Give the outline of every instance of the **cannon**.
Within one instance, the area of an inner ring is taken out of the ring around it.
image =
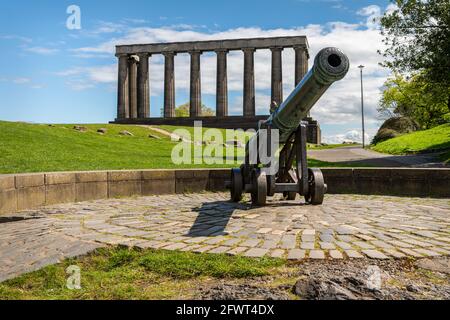
[[[261,206],[266,204],[266,197],[281,193],[286,200],[295,200],[298,193],[305,197],[306,203],[313,205],[322,205],[327,187],[321,170],[316,168],[308,168],[307,160],[306,123],[302,121],[320,98],[333,83],[344,78],[349,69],[349,60],[346,55],[337,48],[329,47],[321,50],[315,58],[313,67],[283,103],[271,110],[271,116],[265,121],[261,121],[258,125],[258,132],[246,143],[245,162],[238,168],[232,169],[229,187],[232,201],[237,202],[241,201],[244,193],[251,193],[252,205]],[[276,157],[272,146],[273,130],[277,130],[278,140],[278,157]],[[261,162],[260,152],[269,153],[269,160],[266,164]],[[275,163],[276,173],[266,169],[273,168]]]

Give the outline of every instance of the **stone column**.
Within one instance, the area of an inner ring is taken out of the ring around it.
[[[131,56],[129,59],[129,100],[130,118],[135,119],[137,118],[137,67],[138,63],[135,56]]]
[[[271,48],[272,54],[271,88],[271,107],[270,109],[271,113],[274,111],[275,107],[280,105],[283,101],[283,89],[282,66],[282,54],[283,48],[279,47]]]
[[[201,116],[202,111],[201,90],[201,71],[200,58],[201,52],[197,51],[192,51],[194,52],[190,52],[191,58],[190,81],[190,117],[197,117]]]
[[[137,79],[138,79],[137,84],[137,90],[138,88],[137,94],[138,118],[150,118],[150,102],[149,73],[149,54],[145,53],[142,53],[137,56],[139,56],[139,63],[137,71],[138,74]]]
[[[305,47],[294,47],[295,53],[295,86],[297,86],[308,72],[308,55],[307,51]]]
[[[124,119],[129,118],[129,98],[128,94],[129,90],[128,85],[129,87],[128,80],[128,55],[119,55],[118,58],[119,59],[118,66],[118,95],[117,118],[120,119]]]
[[[170,118],[175,117],[175,85],[174,62],[174,57],[176,54],[172,52],[167,52],[169,53],[164,53],[165,59],[165,72],[164,95],[164,118]]]
[[[228,83],[227,76],[227,56],[228,50],[216,50],[217,58],[217,79],[216,83],[217,87],[216,94],[216,116],[221,117],[228,116],[228,88],[227,81]]]
[[[250,48],[248,49],[244,49],[244,91],[243,108],[243,112],[244,116],[255,116],[255,88],[254,65],[254,55],[255,49]]]

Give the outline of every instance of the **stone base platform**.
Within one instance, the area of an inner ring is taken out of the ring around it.
[[[269,115],[259,115],[250,117],[240,116],[214,117],[200,117],[192,118],[188,117],[170,118],[154,118],[118,119],[109,123],[116,124],[150,125],[190,126],[193,126],[195,121],[201,121],[203,127],[209,128],[232,129],[242,129],[244,130],[253,129],[257,130],[259,121],[264,121],[268,119]],[[308,143],[321,144],[321,130],[317,121],[310,118],[304,119],[308,122],[307,131],[307,139]]]
[[[110,123],[117,124],[129,124],[152,125],[160,125],[183,126],[193,126],[195,121],[202,121],[202,126],[208,128],[235,129],[241,129],[245,130],[252,129],[257,129],[259,120],[260,122],[268,119],[269,115],[265,115],[261,116],[253,116],[249,117],[241,116],[213,117],[197,117],[193,118],[189,117],[167,118],[155,118],[133,119],[117,119]]]
[[[62,204],[21,213],[21,218],[30,218],[19,221],[11,219],[0,224],[0,281],[56,263],[64,258],[82,255],[102,246],[119,245],[133,247],[188,251],[202,253],[220,253],[256,257],[271,256],[296,261],[307,259],[320,260],[358,258],[382,259],[410,257],[414,258],[444,256],[450,255],[450,202],[445,199],[433,199],[354,195],[327,195],[323,206],[304,205],[300,199],[293,201],[270,200],[268,207],[254,208],[247,202],[237,204],[230,202],[228,193],[197,193],[180,195],[166,195],[121,199],[98,200],[73,204]]]

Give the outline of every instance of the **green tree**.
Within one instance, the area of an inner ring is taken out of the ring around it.
[[[190,104],[189,102],[182,105],[178,106],[175,110],[176,117],[189,117],[190,113]],[[214,116],[215,114],[215,112],[210,108],[203,104],[202,107],[202,116]]]
[[[379,112],[388,117],[408,117],[418,124],[421,129],[427,129],[443,123],[450,120],[450,114],[447,107],[448,97],[446,93],[438,87],[429,82],[426,76],[419,74],[413,76],[408,79],[398,74],[396,74],[393,78],[389,78],[385,83],[385,87],[379,108]]]
[[[385,57],[383,65],[398,73],[415,73],[420,72],[422,77],[432,84],[435,92],[439,91],[439,95],[445,95],[447,99],[447,107],[450,112],[450,0],[390,0],[396,4],[396,9],[385,13],[381,20],[381,30],[386,48],[381,54]]]

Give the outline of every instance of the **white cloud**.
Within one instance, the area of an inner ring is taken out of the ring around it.
[[[23,49],[26,51],[42,55],[52,55],[57,53],[60,51],[59,49],[43,47],[30,47]]]
[[[18,78],[14,78],[12,81],[13,83],[18,84],[26,84],[31,82],[31,79],[30,78],[20,77]]]
[[[323,140],[324,143],[331,144],[339,144],[347,142],[351,142],[362,143],[362,132],[363,131],[354,129],[348,131],[343,134],[339,134],[332,136],[324,136],[322,140]],[[368,143],[372,140],[374,136],[373,133],[369,132],[369,133],[365,132],[365,142]]]

